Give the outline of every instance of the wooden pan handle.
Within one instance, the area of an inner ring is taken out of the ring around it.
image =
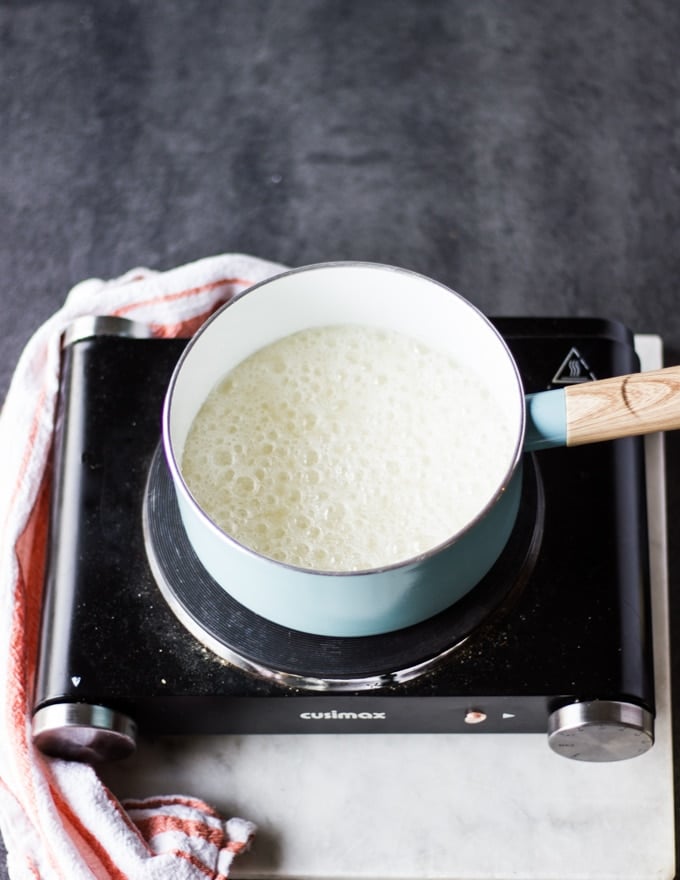
[[[568,387],[565,391],[567,431],[567,445],[571,446],[660,431],[680,429],[680,365],[663,369],[579,384]]]

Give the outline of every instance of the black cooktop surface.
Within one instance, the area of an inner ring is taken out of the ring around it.
[[[203,573],[184,536],[159,446],[161,405],[169,377],[186,341],[97,335],[71,342],[64,350],[51,541],[36,707],[72,702],[106,706],[126,713],[149,732],[284,732],[321,729],[303,706],[392,706],[390,731],[460,730],[454,709],[479,705],[505,719],[487,729],[544,730],[546,714],[560,704],[589,699],[625,699],[653,709],[653,697],[643,456],[639,438],[575,448],[547,450],[525,458],[522,507],[516,528],[497,566],[470,595],[429,622],[382,636],[347,639],[310,636],[275,625],[244,609]],[[638,370],[631,334],[619,324],[597,319],[501,319],[495,320],[516,358],[528,392]],[[157,578],[151,573],[141,521],[146,504]]]

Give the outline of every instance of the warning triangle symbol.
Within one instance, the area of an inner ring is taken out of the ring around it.
[[[556,372],[552,380],[552,385],[568,385],[581,383],[591,381],[596,379],[596,377],[577,348],[572,347]]]

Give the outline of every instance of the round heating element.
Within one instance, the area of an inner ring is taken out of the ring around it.
[[[544,503],[540,475],[533,456],[526,456],[520,512],[509,540],[492,570],[465,596],[443,612],[423,622],[399,631],[361,637],[328,637],[292,630],[270,621],[245,608],[206,572],[191,546],[182,523],[174,489],[160,446],[152,459],[143,505],[144,539],[149,565],[161,592],[174,614],[194,637],[216,655],[239,668],[292,687],[319,690],[348,691],[367,690],[414,679],[443,660],[483,624],[487,624],[513,603],[531,574],[538,554],[543,529]]]

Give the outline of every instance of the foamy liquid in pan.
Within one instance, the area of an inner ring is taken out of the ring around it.
[[[508,469],[513,446],[510,429],[490,390],[478,376],[443,354],[403,334],[364,326],[342,325],[309,329],[279,340],[255,353],[234,368],[210,393],[190,429],[182,459],[182,474],[197,502],[223,531],[263,555],[303,568],[327,571],[355,571],[391,565],[418,555],[447,540],[473,518],[491,499]]]

